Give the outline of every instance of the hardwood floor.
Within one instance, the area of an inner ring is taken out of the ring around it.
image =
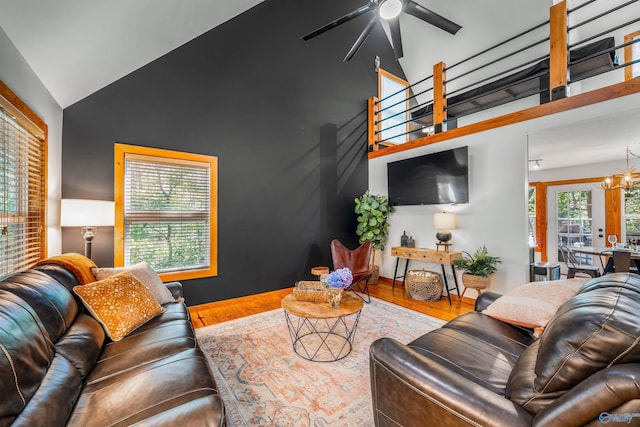
[[[292,292],[292,288],[286,288],[280,290],[189,307],[194,329],[262,312],[280,308],[282,298]],[[436,301],[419,301],[407,297],[402,287],[397,285],[393,290],[390,283],[383,279],[377,285],[369,285],[371,296],[438,318],[448,321],[460,315],[473,310],[475,300],[464,298],[461,303],[455,295],[451,297],[452,301],[450,306],[446,297]]]

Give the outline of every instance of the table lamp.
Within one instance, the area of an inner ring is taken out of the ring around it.
[[[436,244],[438,248],[443,245],[446,253],[448,250],[449,242],[452,238],[452,234],[450,230],[457,228],[457,216],[453,213],[441,212],[443,213],[434,213],[434,226],[437,230],[436,237],[439,240]]]
[[[96,234],[98,226],[114,226],[115,204],[113,201],[109,201],[78,199],[61,199],[61,227],[80,227],[85,241],[85,256],[91,259],[91,249],[92,241]]]

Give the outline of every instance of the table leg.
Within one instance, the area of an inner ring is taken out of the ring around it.
[[[405,261],[405,266],[403,279],[402,284],[403,288],[405,287],[405,283],[408,267],[410,259],[409,261],[408,257]]]
[[[397,275],[398,266],[400,258],[396,258],[396,260],[394,272],[394,276],[392,285],[392,289],[394,289]]]
[[[445,268],[444,264],[441,264],[442,273],[446,291],[447,291],[447,295],[449,303],[451,306],[450,291]]]
[[[451,269],[457,294],[459,299],[461,298],[456,274],[454,265],[452,263],[451,268]]]

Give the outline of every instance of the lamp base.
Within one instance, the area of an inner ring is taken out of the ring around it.
[[[451,243],[445,242],[437,242],[436,245],[436,251],[439,252],[441,247],[443,248],[443,252],[449,252],[449,248],[451,245]]]

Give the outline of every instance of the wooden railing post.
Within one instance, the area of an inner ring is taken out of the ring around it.
[[[444,62],[441,62],[434,65],[433,70],[433,116],[434,132],[439,133],[443,131],[443,125],[445,122],[447,117],[446,108],[446,104],[445,71],[446,66]]]
[[[551,101],[567,97],[567,79],[568,57],[567,30],[567,10],[565,1],[561,1],[550,8],[550,65],[549,84]]]
[[[377,114],[376,105],[378,98],[376,97],[370,97],[367,102],[367,123],[368,145],[368,152],[377,151],[379,148],[378,139],[376,133],[377,128],[376,123]]]

